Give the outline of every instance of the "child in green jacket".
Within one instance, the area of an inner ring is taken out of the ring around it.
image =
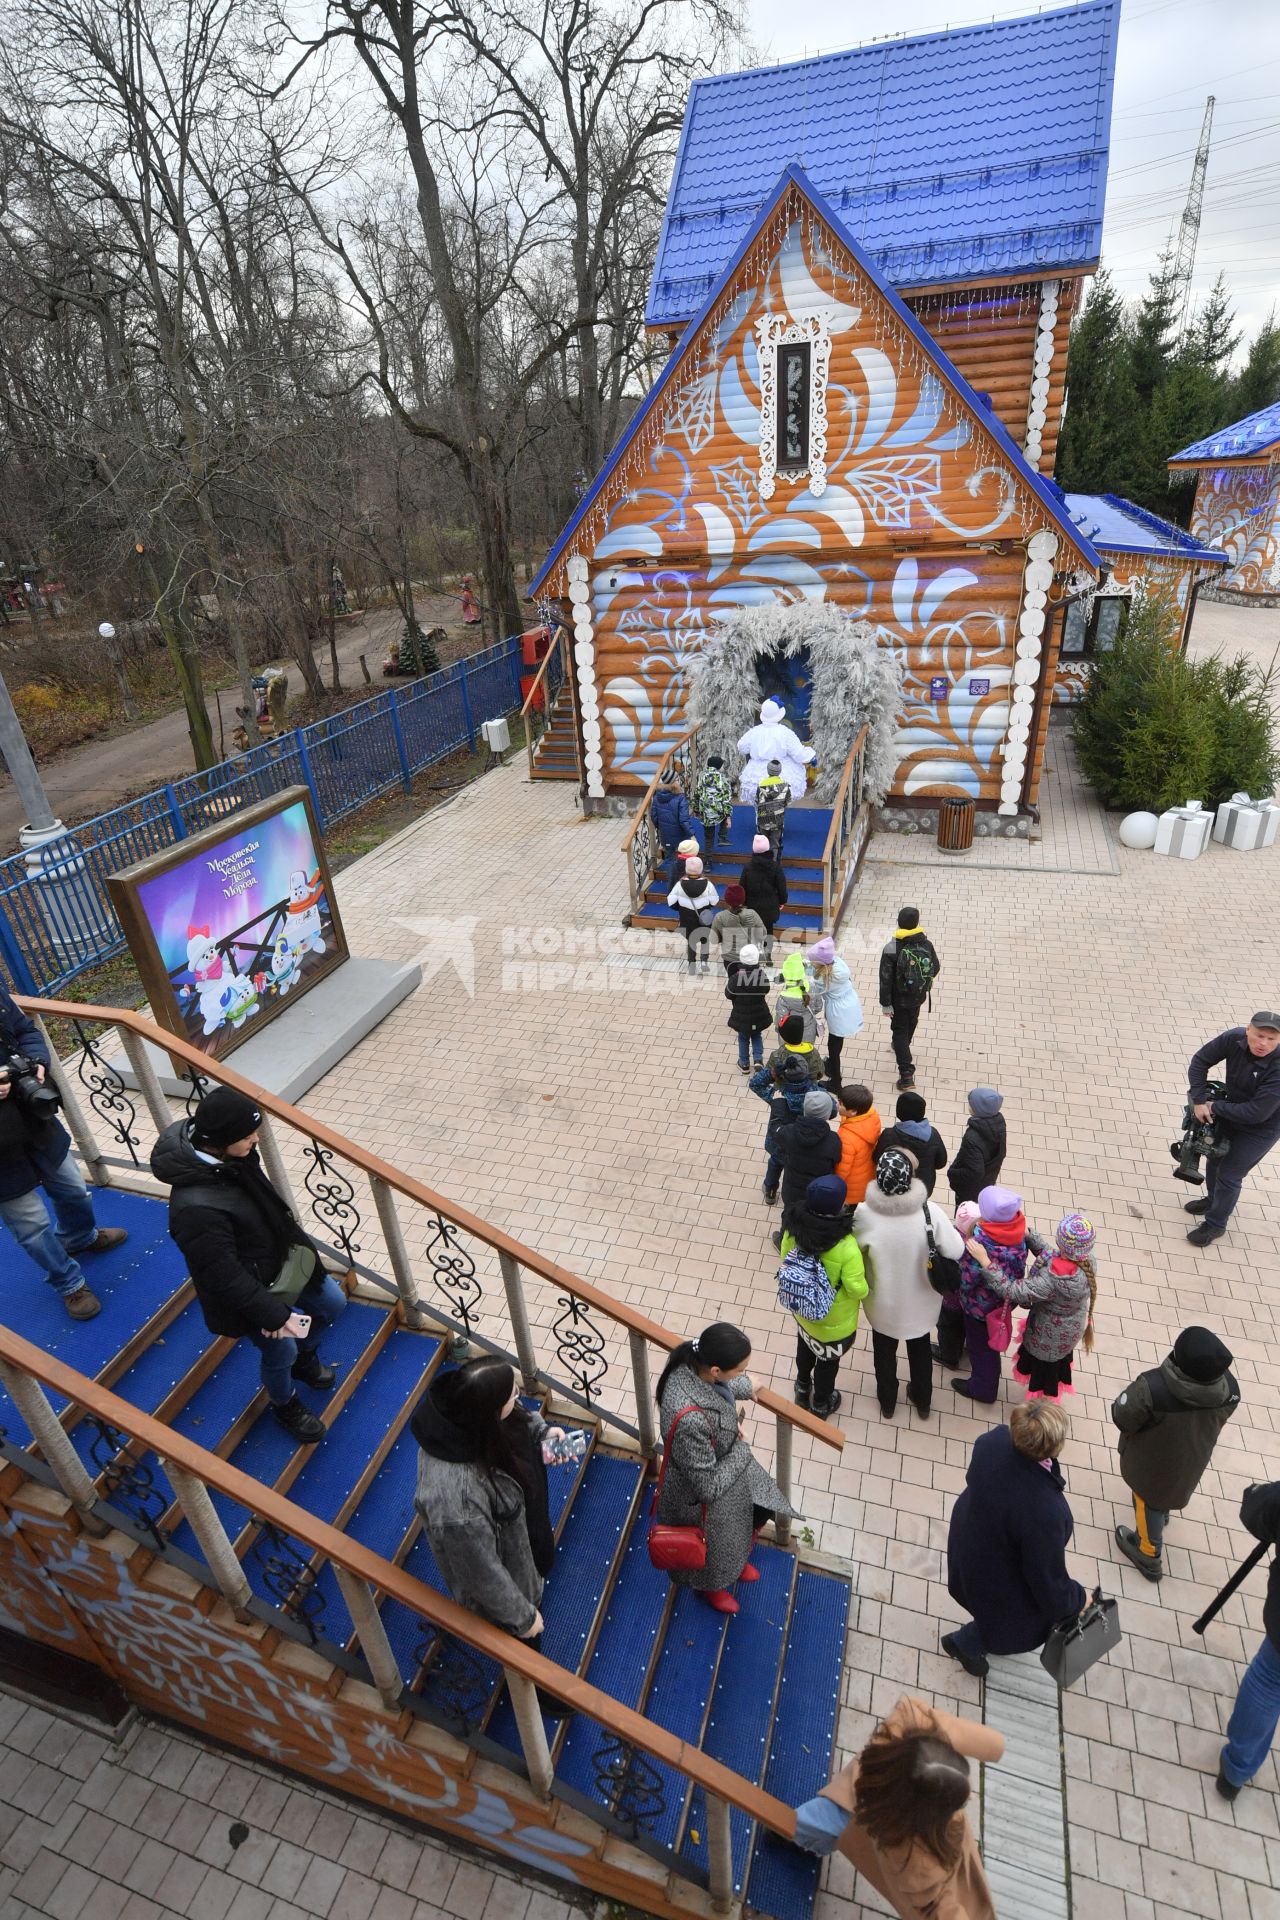
[[[809,1182],[804,1199],[786,1210],[780,1249],[785,1258],[796,1246],[818,1258],[836,1295],[824,1319],[814,1322],[795,1315],[797,1329],[795,1401],[826,1419],[841,1405],[842,1397],[834,1385],[840,1358],[855,1341],[860,1306],[868,1291],[861,1251],[853,1235],[845,1182],[837,1175],[826,1175]]]

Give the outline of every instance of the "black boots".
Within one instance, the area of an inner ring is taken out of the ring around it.
[[[306,1409],[296,1394],[285,1405],[275,1405],[272,1409],[277,1419],[284,1428],[299,1441],[305,1444],[312,1444],[323,1438],[326,1430],[320,1420]]]
[[[337,1367],[323,1363],[315,1353],[300,1354],[291,1369],[292,1377],[316,1390],[325,1391],[331,1390],[337,1379]]]

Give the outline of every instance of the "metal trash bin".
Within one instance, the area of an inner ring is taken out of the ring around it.
[[[974,839],[976,802],[971,798],[946,798],[940,802],[937,832],[937,845],[940,850],[951,852],[963,852],[971,849]]]

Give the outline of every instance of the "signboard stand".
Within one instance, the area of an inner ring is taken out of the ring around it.
[[[237,1053],[236,1067],[265,1090],[292,1102],[331,1069],[421,980],[418,965],[349,955],[309,791],[299,786],[248,807],[107,879],[107,885],[157,1022],[215,1060]],[[147,1049],[164,1092],[183,1097],[190,1089],[162,1048]],[[112,1062],[126,1084],[135,1084],[126,1060]]]

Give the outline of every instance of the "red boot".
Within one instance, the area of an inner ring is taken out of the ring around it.
[[[760,1576],[759,1571],[748,1561],[745,1565],[739,1577],[740,1582],[751,1583],[759,1580]]]
[[[713,1610],[728,1615],[738,1614],[739,1604],[732,1594],[726,1590],[703,1591],[701,1597]]]

